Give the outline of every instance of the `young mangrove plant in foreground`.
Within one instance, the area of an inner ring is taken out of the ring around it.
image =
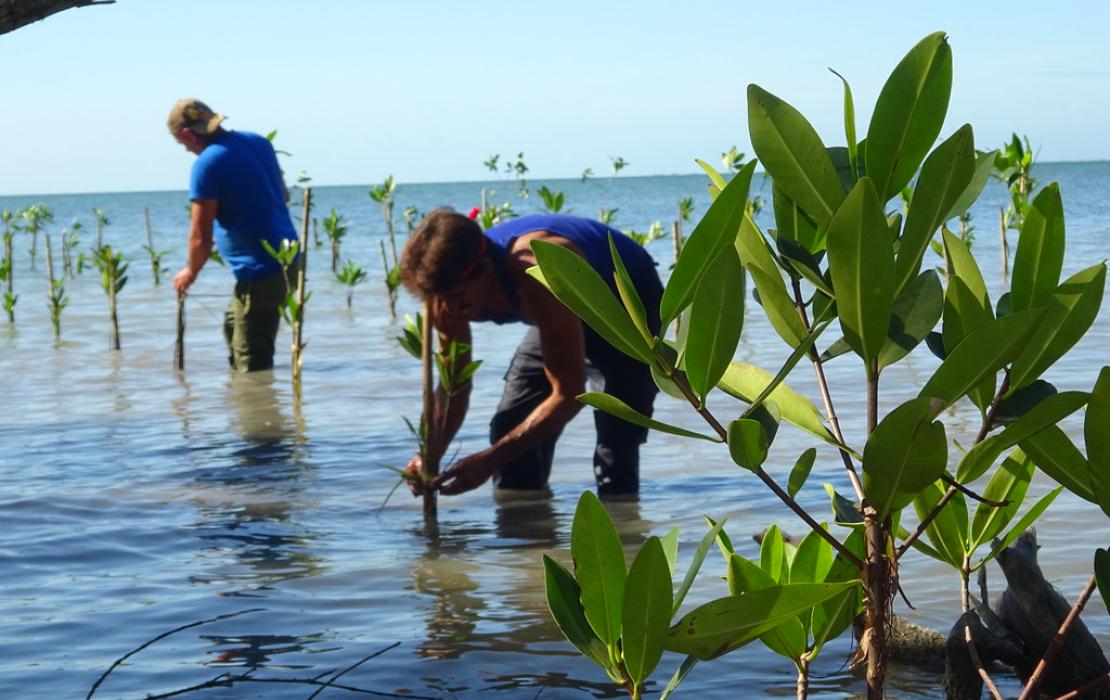
[[[121,349],[117,308],[118,296],[124,287],[128,279],[126,273],[130,263],[126,259],[122,252],[114,252],[109,244],[105,244],[98,247],[94,254],[94,262],[101,275],[102,286],[108,298],[109,308],[109,348],[117,351]]]
[[[13,280],[14,276],[13,263],[13,234],[18,227],[12,223],[13,213],[5,208],[0,214],[0,221],[4,223],[3,244],[3,257],[0,261],[0,281],[4,282],[5,286],[3,301],[3,307],[8,317],[8,323],[14,323],[14,308],[18,298],[14,291]]]
[[[677,617],[685,585],[674,596],[669,577],[674,561],[671,536],[649,540],[626,572],[619,542],[592,496],[584,496],[570,537],[575,573],[547,562],[548,602],[567,639],[637,697],[664,649],[687,655],[664,696],[701,660],[712,659],[758,639],[796,663],[799,697],[806,693],[809,662],[859,614],[859,640],[854,662],[864,669],[868,699],[882,699],[889,659],[888,638],[895,592],[913,583],[899,578],[899,560],[913,548],[959,570],[962,581],[998,552],[977,553],[984,543],[1013,541],[1045,509],[1055,493],[1024,509],[1025,490],[1034,466],[1077,494],[1106,507],[1110,502],[1110,443],[1106,438],[1110,369],[1105,369],[1093,393],[1058,390],[1040,377],[1090,329],[1102,302],[1107,267],[1101,261],[1063,280],[1064,218],[1059,188],[1049,184],[1032,202],[1021,229],[1010,288],[995,304],[990,298],[979,266],[967,245],[943,226],[971,207],[982,189],[970,124],[940,139],[952,85],[952,52],[943,32],[920,41],[893,70],[878,96],[864,140],[857,139],[852,93],[844,80],[845,146],[827,148],[799,111],[755,84],[748,87],[749,138],[772,186],[776,228],[768,235],[753,220],[748,194],[756,162],[748,162],[728,181],[709,167],[714,201],[685,244],[659,303],[662,329],[681,316],[683,333],[674,340],[649,333],[644,308],[615,250],[613,287],[572,251],[540,241],[531,243],[539,265],[530,271],[609,343],[650,365],[662,391],[685,401],[708,428],[701,432],[652,420],[605,393],[584,393],[581,402],[658,431],[721,444],[743,475],[752,474],[810,529],[796,551],[787,550],[772,533],[757,564],[736,556],[715,526],[706,537],[719,540],[729,563],[729,594]],[[763,313],[790,351],[774,371],[733,360],[741,334],[746,276],[751,276]],[[907,401],[881,413],[879,399],[884,371],[927,340],[941,362]],[[838,485],[827,485],[842,530],[829,529],[795,500],[816,461],[818,447],[834,452],[845,470]],[[844,432],[823,365],[854,359],[859,367],[863,430]],[[772,455],[774,440],[784,422],[809,434],[817,442],[800,455]],[[783,381],[803,359],[812,365],[824,411]],[[1086,406],[1089,430],[1085,458],[1056,424]],[[738,419],[717,414],[706,399],[717,388],[744,405]],[[924,254],[940,231],[948,276],[922,268]],[[958,431],[967,421],[950,409],[958,403],[979,413],[979,430],[967,441]],[[886,214],[912,180],[912,196],[906,216]],[[793,464],[785,489],[767,469],[775,462]],[[967,452],[949,454],[951,441],[960,440]],[[969,517],[965,498],[977,501],[976,513]],[[977,658],[969,631],[967,649]]]
[[[61,334],[60,318],[61,313],[68,304],[64,285],[65,281],[64,272],[62,277],[58,278],[54,277],[54,270],[51,241],[48,233],[45,233],[45,242],[47,265],[48,297],[48,306],[54,333],[55,341],[60,340]]]
[[[347,260],[346,264],[336,275],[336,279],[342,284],[346,286],[346,295],[347,307],[351,309],[354,290],[356,286],[366,281],[367,277],[367,273],[352,260]]]
[[[286,293],[281,309],[282,318],[290,325],[292,333],[291,356],[291,369],[294,395],[298,400],[301,395],[301,381],[303,362],[303,351],[306,344],[303,338],[304,312],[305,306],[311,295],[306,289],[306,269],[308,222],[312,199],[312,189],[305,186],[300,236],[298,241],[283,240],[280,249],[275,249],[265,240],[261,241],[263,247],[281,266]]]

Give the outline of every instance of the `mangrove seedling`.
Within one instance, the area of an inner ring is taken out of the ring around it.
[[[47,265],[48,297],[48,306],[56,342],[61,338],[60,322],[61,313],[68,304],[64,285],[65,281],[64,272],[62,277],[56,278],[54,274],[54,269],[50,236],[46,232],[45,242]]]
[[[673,243],[674,257],[676,261],[680,255],[684,239],[683,224],[690,221],[692,217],[694,205],[694,199],[690,197],[680,198],[677,203],[678,209],[678,218],[675,220],[673,228]]]
[[[340,248],[341,242],[348,232],[348,225],[345,219],[340,216],[334,207],[328,217],[323,220],[323,224],[326,235],[331,243],[331,266],[333,273],[337,273],[339,268],[340,252]]]
[[[108,298],[109,308],[109,347],[113,350],[121,350],[117,306],[118,295],[124,287],[128,279],[126,273],[130,263],[126,259],[122,252],[114,252],[109,244],[104,244],[95,250],[93,261],[101,275],[102,286]]]
[[[63,276],[67,276],[71,279],[75,279],[78,272],[75,266],[73,256],[73,251],[78,248],[79,240],[79,232],[83,226],[76,218],[71,223],[69,230],[63,229],[61,236],[61,242],[63,261]]]
[[[372,188],[368,195],[379,204],[380,213],[385,221],[387,237],[389,241],[392,254],[392,262],[395,267],[399,263],[394,228],[394,212],[396,184],[393,175],[389,175],[382,184]]]
[[[387,293],[388,306],[390,317],[390,323],[396,322],[396,303],[399,290],[402,284],[402,280],[399,265],[395,264],[391,265],[388,259],[384,240],[379,240],[381,256],[384,274],[384,281]]]
[[[482,163],[487,169],[495,174],[499,172],[499,164],[500,154],[493,154]]]
[[[168,251],[158,251],[154,248],[153,241],[153,233],[150,222],[149,209],[144,207],[144,222],[147,242],[143,247],[148,254],[150,260],[153,282],[155,286],[159,286],[162,269],[161,261]]]
[[[1000,207],[1000,232],[1003,261],[1003,271],[1004,279],[1009,273],[1009,247],[1007,237],[1007,230],[1020,230],[1031,205],[1030,197],[1037,186],[1037,180],[1030,174],[1034,163],[1034,153],[1027,136],[1020,138],[1014,132],[1010,141],[997,151],[994,157],[992,176],[1005,184],[1010,195],[1010,204],[1004,209]]]
[[[650,226],[646,232],[638,232],[630,229],[624,232],[637,243],[642,246],[646,246],[650,243],[663,237],[665,233],[662,223],[656,219]]]
[[[599,212],[598,220],[602,223],[608,226],[614,225],[616,215],[619,211],[619,208],[601,208]]]
[[[519,152],[513,160],[506,162],[505,171],[513,176],[516,182],[519,196],[525,199],[530,195],[525,176],[529,170],[529,168],[524,160],[523,152]]]
[[[13,263],[13,236],[18,224],[12,224],[14,216],[10,210],[4,209],[0,214],[0,221],[4,223],[3,244],[3,257],[0,261],[0,281],[5,282],[5,288],[3,300],[3,307],[8,317],[8,323],[14,323],[14,308],[18,298],[14,293],[13,280],[14,276]]]
[[[304,192],[300,234],[298,241],[282,240],[280,249],[276,249],[268,242],[263,239],[262,244],[267,253],[278,262],[282,270],[286,293],[281,308],[282,317],[291,328],[292,333],[291,352],[291,368],[294,397],[299,400],[301,396],[301,382],[303,363],[303,351],[306,343],[303,339],[304,315],[305,306],[311,295],[306,290],[306,282],[308,222],[312,204],[312,191],[310,187],[305,187]]]
[[[507,201],[498,206],[489,206],[479,212],[477,221],[482,229],[485,230],[518,216],[516,212],[512,209],[511,203]]]
[[[104,228],[111,223],[106,213],[102,210],[94,208],[92,211],[96,222],[97,230],[97,236],[94,250],[103,246],[103,236]],[[188,210],[190,205],[186,204]]]
[[[622,157],[618,156],[612,157],[610,157],[613,175],[617,175],[622,170],[630,164]]]
[[[589,178],[593,177],[594,172],[591,168],[587,167],[582,170],[580,177],[582,183],[586,183]]]
[[[545,186],[541,186],[537,191],[542,201],[542,206],[545,211],[551,214],[557,214],[562,210],[565,200],[565,196],[563,192],[554,192]]]
[[[754,84],[747,89],[750,141],[773,187],[776,233],[769,237],[753,219],[748,197],[756,163],[750,160],[729,180],[707,166],[715,198],[690,236],[666,285],[659,309],[662,330],[681,315],[683,331],[675,341],[648,332],[643,306],[614,248],[615,290],[575,253],[547,242],[533,241],[537,279],[612,345],[649,365],[662,391],[685,400],[707,428],[701,432],[652,420],[605,393],[584,393],[581,402],[649,429],[720,444],[743,474],[757,479],[809,528],[808,558],[772,543],[758,565],[730,557],[731,595],[699,606],[675,622],[668,579],[673,546],[649,540],[627,573],[619,543],[599,508],[585,505],[571,532],[575,573],[546,564],[550,610],[571,643],[635,696],[663,650],[687,655],[663,697],[701,660],[714,659],[757,638],[782,647],[798,665],[798,696],[807,694],[806,668],[816,649],[847,627],[827,621],[860,614],[855,664],[863,667],[868,700],[883,699],[890,657],[888,637],[895,593],[911,585],[898,561],[913,548],[967,571],[979,565],[978,545],[1025,528],[1048,504],[1042,499],[1017,520],[1031,463],[1089,501],[1110,502],[1110,459],[1103,433],[1110,413],[1110,370],[1105,370],[1093,392],[1055,392],[1040,376],[1069,353],[1096,320],[1105,292],[1106,264],[1100,261],[1063,280],[1064,210],[1057,184],[1046,186],[1031,203],[1019,239],[1012,279],[1006,297],[993,304],[970,248],[943,225],[968,210],[980,192],[972,127],[966,124],[940,140],[952,87],[952,53],[945,34],[938,31],[917,43],[889,75],[871,112],[865,148],[859,148],[850,89],[844,84],[844,146],[827,148],[809,121],[787,102]],[[844,468],[837,485],[826,485],[843,536],[826,527],[796,500],[816,461],[815,446],[796,456],[773,453],[776,436],[785,422],[833,448]],[[776,372],[733,359],[742,336],[745,277],[750,275],[769,326],[789,348]],[[879,403],[884,370],[926,342],[941,359],[909,399],[891,407]],[[823,365],[853,355],[862,416],[841,422]],[[1088,458],[1083,458],[1057,424],[1088,403]],[[812,365],[822,407],[783,382],[803,359]],[[946,277],[921,264],[938,231],[947,260]],[[948,450],[966,424],[966,409],[978,413],[979,430],[960,452]],[[718,416],[707,399],[716,388],[742,404]],[[887,209],[912,181],[908,215],[887,217]],[[766,468],[793,462],[785,488]],[[964,497],[983,505],[969,521]],[[918,524],[904,529],[908,507],[915,509]],[[817,347],[830,327],[842,337]]]
[[[405,207],[402,213],[402,218],[406,226],[407,232],[410,236],[416,227],[418,222],[424,217],[416,206],[411,205]]]
[[[30,252],[31,264],[31,269],[34,270],[37,256],[37,236],[44,228],[47,223],[53,221],[54,215],[43,203],[35,203],[21,210],[19,215],[23,222],[21,229],[32,236]]]
[[[352,260],[347,260],[344,266],[336,275],[337,280],[341,283],[346,286],[346,299],[348,308],[352,308],[352,303],[354,288],[367,280],[367,273]]]

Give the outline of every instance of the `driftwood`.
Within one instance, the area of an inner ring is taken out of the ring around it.
[[[113,4],[115,0],[0,0],[0,34],[7,33],[26,25],[43,19],[58,12],[73,8],[105,4]]]

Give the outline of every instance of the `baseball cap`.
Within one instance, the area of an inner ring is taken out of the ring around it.
[[[185,128],[189,128],[198,134],[205,135],[213,134],[226,117],[215,113],[208,105],[196,98],[185,98],[178,101],[171,110],[167,121],[167,125],[171,133],[176,134]]]

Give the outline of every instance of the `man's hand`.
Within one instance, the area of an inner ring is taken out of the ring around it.
[[[421,456],[418,454],[413,456],[404,469],[406,475],[404,478],[407,483],[409,489],[413,496],[419,496],[424,493],[425,487],[423,480],[423,465]]]
[[[188,289],[194,282],[197,276],[197,272],[190,267],[186,266],[173,276],[172,283],[179,295],[185,295]]]
[[[445,495],[456,495],[477,488],[487,481],[491,476],[499,470],[499,466],[484,453],[478,453],[463,458],[455,462],[451,467],[444,471],[432,481],[431,487],[438,490]]]

